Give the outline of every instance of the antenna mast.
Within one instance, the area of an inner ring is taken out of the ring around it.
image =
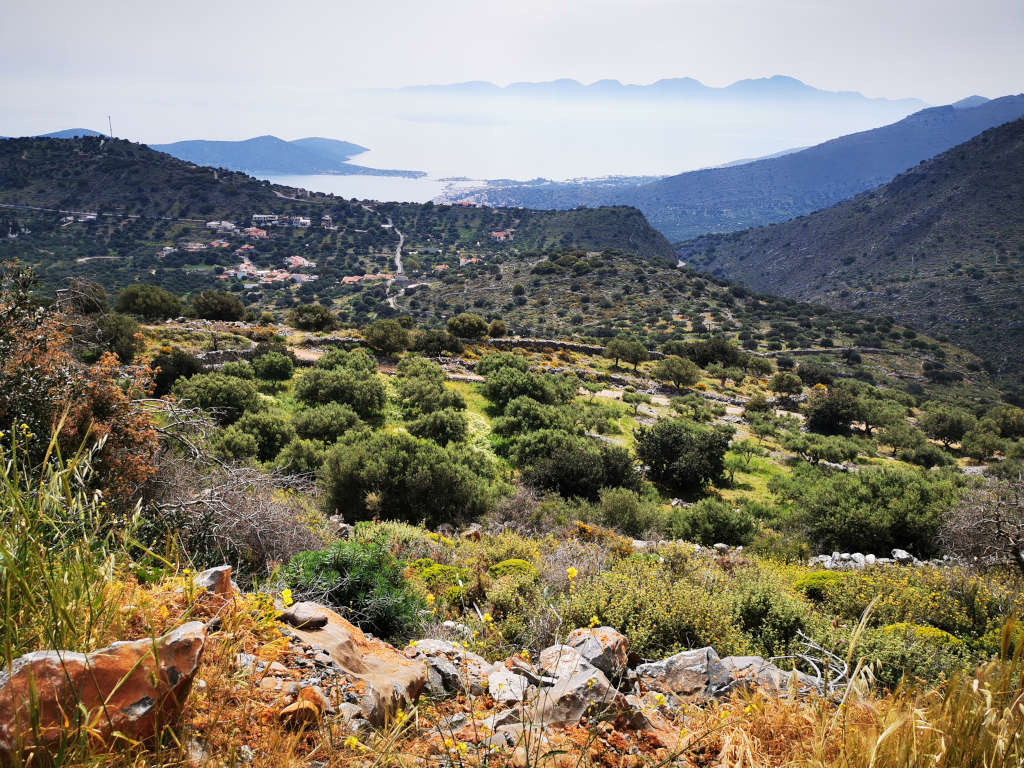
[[[113,139],[112,128],[111,116],[109,114],[108,116],[108,125],[109,135],[111,139]]]

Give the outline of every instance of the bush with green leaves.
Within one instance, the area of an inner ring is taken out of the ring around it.
[[[833,387],[824,392],[814,391],[807,402],[806,426],[808,430],[827,435],[843,434],[848,432],[851,424],[859,417],[859,400],[847,387]]]
[[[349,521],[370,519],[377,516],[414,523],[425,522],[428,526],[461,521],[479,516],[488,510],[501,489],[497,467],[481,452],[455,446],[444,448],[429,440],[418,438],[404,432],[377,432],[359,435],[354,439],[337,444],[328,451],[321,474],[321,483],[325,493],[325,508],[331,513],[338,511]]]
[[[635,370],[640,363],[649,359],[649,353],[645,346],[639,341],[623,336],[610,340],[603,353],[605,357],[614,360],[614,367],[618,367],[620,360],[633,364]]]
[[[132,362],[141,344],[136,335],[139,331],[138,323],[130,316],[118,313],[104,313],[95,318],[96,335],[99,346],[103,349],[114,353],[124,365]]]
[[[384,385],[379,375],[364,373],[341,367],[328,370],[321,368],[315,368],[302,372],[296,379],[294,389],[296,399],[307,405],[321,405],[334,402],[348,405],[363,419],[373,418],[382,412],[386,402],[386,394]]]
[[[354,372],[368,374],[377,373],[378,369],[377,361],[365,348],[360,347],[349,350],[338,348],[333,348],[320,357],[315,363],[314,368],[329,370],[341,368]]]
[[[579,497],[594,500],[602,488],[615,487],[640,488],[640,478],[633,465],[632,458],[626,448],[580,435],[554,429],[545,429],[527,433],[516,440],[511,452],[512,462],[521,469],[523,482],[532,487],[556,491],[565,498]]]
[[[182,311],[181,302],[177,296],[158,286],[142,284],[136,284],[128,287],[121,291],[116,302],[116,310],[121,313],[138,316],[151,320],[170,318],[179,316]]]
[[[737,623],[751,639],[754,651],[764,656],[775,656],[789,653],[793,644],[797,639],[799,631],[807,629],[809,610],[805,604],[788,592],[778,579],[767,578],[763,571],[754,577],[738,578],[732,587]]]
[[[253,380],[256,376],[255,372],[251,364],[244,360],[236,360],[224,363],[218,370],[223,375],[248,380]]]
[[[668,515],[657,499],[647,498],[628,488],[603,488],[599,494],[599,499],[595,506],[595,511],[601,524],[610,527],[618,529],[633,537],[641,537],[651,533],[664,533],[667,529]]]
[[[475,372],[486,377],[503,368],[511,368],[523,372],[529,371],[529,362],[525,357],[508,352],[500,352],[486,354],[480,358],[475,367]]]
[[[300,552],[290,559],[283,572],[283,579],[296,597],[324,602],[362,629],[392,642],[404,641],[417,634],[420,627],[419,612],[426,606],[402,576],[403,564],[393,556],[381,541],[341,541],[324,550]]]
[[[854,460],[865,448],[861,443],[852,439],[839,436],[827,436],[818,434],[798,433],[789,433],[783,437],[781,444],[787,450],[794,451],[804,460],[816,465],[822,461],[834,463],[849,462]]]
[[[409,348],[416,351],[429,356],[439,356],[445,353],[459,354],[464,351],[464,346],[460,340],[445,330],[425,330],[411,333]]]
[[[231,428],[240,430],[254,437],[257,445],[256,457],[259,461],[268,462],[276,458],[285,445],[295,438],[297,432],[286,414],[275,411],[264,410],[257,412],[246,412]]]
[[[790,504],[809,540],[818,551],[864,552],[886,557],[893,548],[906,549],[920,557],[929,557],[938,551],[937,538],[945,512],[955,503],[962,480],[948,472],[927,472],[915,469],[893,467],[832,474],[806,466],[795,469],[792,475],[773,478],[772,486],[781,498]]]
[[[259,451],[259,446],[256,436],[232,424],[223,429],[213,440],[213,447],[214,453],[228,460],[243,462],[251,459],[255,459]]]
[[[683,419],[663,419],[648,427],[641,427],[636,432],[636,452],[641,461],[647,465],[650,477],[673,491],[698,491],[713,483],[721,480],[724,470],[724,459],[732,434],[731,428],[716,427],[709,429]]]
[[[734,546],[745,545],[751,541],[757,529],[757,522],[752,514],[743,506],[735,506],[731,503],[709,496],[688,507],[678,507],[673,510],[669,523],[671,533],[674,537],[698,543],[704,546],[712,546],[717,543],[723,543]]]
[[[171,390],[178,400],[183,401],[188,405],[210,410],[221,425],[231,424],[238,420],[245,411],[254,411],[260,409],[261,403],[259,394],[253,382],[220,373],[195,374],[188,378],[177,379]]]
[[[261,379],[269,381],[287,381],[292,377],[294,370],[294,362],[290,356],[281,352],[271,351],[252,359],[252,367],[256,376]]]
[[[464,410],[466,406],[465,400],[459,392],[449,389],[445,386],[446,376],[442,368],[434,362],[416,357],[404,358],[399,364],[396,385],[399,400],[399,406],[403,414],[407,418],[428,414],[443,410]]]
[[[394,355],[407,349],[410,343],[408,330],[396,319],[390,318],[376,321],[363,330],[363,336],[368,346],[386,355]]]
[[[192,300],[190,311],[193,316],[209,320],[230,321],[243,320],[246,313],[244,305],[237,297],[229,293],[220,291],[208,290],[201,293]]]
[[[335,402],[331,402],[321,405],[299,409],[294,415],[293,422],[296,431],[300,437],[326,443],[332,443],[348,431],[361,425],[362,423],[355,411],[348,405]]]
[[[317,331],[322,331],[334,329],[338,322],[337,317],[326,307],[317,303],[311,304],[302,304],[292,309],[288,317],[288,322],[294,327],[302,330]]]
[[[979,661],[970,651],[968,644],[948,633],[932,627],[902,622],[880,628],[867,630],[861,638],[855,649],[858,657],[865,659],[870,665],[875,678],[881,685],[894,689],[901,684],[943,680],[972,669]]]
[[[480,339],[487,335],[488,325],[484,318],[472,313],[462,313],[451,318],[447,322],[447,331],[456,337],[463,339]]]
[[[463,442],[466,438],[468,430],[468,421],[465,415],[461,412],[452,408],[445,408],[422,414],[406,424],[407,429],[413,436],[429,439],[441,445]]]
[[[917,445],[900,450],[897,455],[900,460],[926,468],[954,466],[956,462],[955,458],[940,447],[932,443],[923,441]]]
[[[314,440],[295,437],[286,445],[282,449],[276,458],[274,463],[277,468],[289,474],[312,474],[318,471],[323,463],[325,453],[322,442]]]
[[[543,404],[558,405],[570,402],[575,396],[578,386],[578,380],[571,376],[534,373],[504,366],[489,374],[483,386],[483,394],[502,409],[515,398],[525,396]]]
[[[151,367],[155,370],[153,396],[162,397],[169,393],[174,382],[183,377],[188,377],[201,372],[203,368],[202,362],[195,356],[178,347],[173,347],[168,350],[159,352],[151,361]]]
[[[546,429],[553,429],[569,432],[578,432],[579,428],[570,412],[564,407],[543,404],[527,396],[520,396],[510,400],[505,407],[503,415],[492,421],[492,432],[502,437],[511,438],[530,432]]]

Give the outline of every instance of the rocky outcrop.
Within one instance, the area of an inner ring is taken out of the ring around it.
[[[401,708],[411,706],[427,686],[427,665],[420,660],[410,659],[385,642],[368,636],[338,614],[322,606],[317,606],[326,617],[326,622],[318,628],[293,628],[291,634],[323,655],[325,663],[332,664],[347,684],[347,689],[355,695],[364,718],[372,725],[382,725]]]
[[[177,722],[199,666],[206,639],[206,628],[202,622],[189,622],[159,638],[116,643],[88,654],[54,650],[33,652],[15,660],[9,668],[0,672],[0,764],[8,764],[27,748],[53,750],[78,727],[88,731],[91,740],[100,748],[114,747],[118,741],[148,743]]]
[[[574,650],[585,660],[609,677],[616,677],[626,669],[628,660],[627,648],[629,643],[626,637],[611,627],[577,628],[566,637],[565,645]]]
[[[637,677],[644,688],[686,700],[703,699],[709,698],[730,679],[728,671],[713,648],[705,647],[700,649],[685,651],[662,660],[638,665],[635,670]]]
[[[426,664],[428,679],[427,686],[432,694],[439,696],[448,693],[467,693],[473,695],[482,695],[488,688],[488,678],[494,666],[478,655],[468,650],[461,644],[439,639],[424,639],[406,648],[404,653],[408,657]]]

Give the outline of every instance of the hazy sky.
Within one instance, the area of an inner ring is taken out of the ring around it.
[[[31,0],[5,6],[0,27],[0,134],[19,135],[73,126],[106,129],[106,114],[113,114],[115,134],[153,142],[195,137],[233,139],[270,131],[289,138],[317,133],[329,135],[338,110],[345,110],[347,89],[475,80],[506,82],[571,77],[587,82],[606,77],[643,84],[665,77],[690,76],[718,87],[742,78],[786,74],[829,90],[858,90],[869,96],[917,97],[936,105],[977,93],[991,97],[1024,91],[1024,0],[449,0],[290,0],[178,0],[169,3],[146,0]]]

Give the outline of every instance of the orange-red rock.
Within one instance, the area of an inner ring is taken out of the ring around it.
[[[8,763],[25,748],[34,747],[52,751],[74,727],[88,727],[92,740],[103,746],[113,746],[120,736],[146,743],[177,721],[199,665],[206,638],[206,630],[203,622],[189,622],[160,638],[116,643],[87,655],[68,651],[38,651],[20,657],[7,669],[0,671],[0,763]]]

